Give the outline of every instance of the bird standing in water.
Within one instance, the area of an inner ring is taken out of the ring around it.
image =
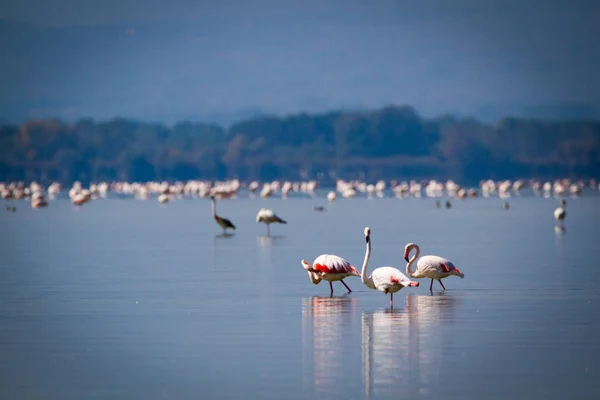
[[[287,224],[287,222],[276,215],[273,211],[269,209],[261,208],[257,214],[256,220],[258,224],[261,222],[266,224],[267,228],[267,236],[270,236],[270,223],[276,223]]]
[[[412,278],[427,278],[431,279],[430,287],[430,291],[432,290],[433,280],[436,279],[445,291],[445,288],[441,280],[442,279],[452,275],[458,276],[463,279],[465,275],[448,260],[442,257],[429,255],[421,257],[418,261],[416,269],[413,273],[412,265],[419,256],[420,252],[419,246],[413,243],[410,243],[405,246],[404,257],[407,263],[406,268],[407,274]],[[413,249],[416,251],[415,255],[409,259],[409,256]]]
[[[370,228],[366,227],[364,231],[366,242],[366,252],[361,273],[361,280],[369,288],[380,291],[386,294],[390,293],[390,308],[393,308],[393,294],[399,291],[405,287],[418,287],[419,283],[415,281],[412,281],[405,275],[397,269],[389,266],[380,267],[375,269],[369,277],[367,270],[371,251]]]
[[[564,226],[564,220],[566,216],[566,200],[562,199],[559,207],[554,210],[554,216],[559,226]]]
[[[216,201],[214,196],[210,196],[210,197],[212,204],[212,211],[213,217],[219,226],[223,229],[223,234],[225,235],[227,233],[226,230],[228,228],[235,230],[236,228],[235,226],[229,219],[221,217],[216,214]]]
[[[332,281],[340,281],[345,286],[349,293],[353,292],[346,284],[343,279],[350,276],[360,276],[360,273],[346,260],[336,255],[322,254],[315,259],[311,266],[306,260],[302,260],[301,263],[304,269],[308,272],[311,282],[316,285],[322,280],[328,281],[330,286],[330,295],[333,296],[333,290]]]

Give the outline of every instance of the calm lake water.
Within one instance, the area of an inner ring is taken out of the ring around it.
[[[234,236],[224,238],[212,217],[208,199],[184,199],[160,207],[154,198],[147,201],[116,199],[94,201],[78,209],[65,199],[54,200],[47,209],[32,210],[27,202],[16,202],[17,213],[8,213],[0,201],[0,399],[215,399],[222,398],[293,399],[530,399],[600,399],[600,285],[597,272],[600,267],[600,196],[591,193],[569,201],[565,232],[556,231],[552,213],[559,200],[526,196],[509,198],[510,210],[504,210],[500,198],[454,200],[452,209],[434,209],[432,199],[340,199],[328,206],[322,192],[319,198],[261,199],[247,197],[218,201],[218,214],[231,219],[238,226]],[[360,269],[365,250],[363,228],[371,227],[373,248],[370,267],[390,265],[404,270],[403,246],[410,241],[420,244],[422,253],[447,257],[466,274],[463,280],[453,276],[445,280],[446,292],[436,283],[432,294],[427,279],[417,288],[405,288],[394,296],[394,310],[389,310],[389,296],[366,288],[357,277],[344,280],[354,291],[348,295],[340,282],[334,283],[334,298],[329,298],[329,284],[312,285],[299,262],[326,253],[341,255]],[[254,221],[260,207],[272,208],[288,225],[273,225],[268,239],[265,226]],[[312,210],[316,204],[327,205],[324,213]]]

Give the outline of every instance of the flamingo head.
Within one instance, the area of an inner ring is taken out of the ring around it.
[[[301,264],[305,270],[309,271],[313,271],[313,269],[309,263],[305,259],[301,260]]]
[[[370,240],[370,232],[371,232],[369,227],[365,227],[364,229],[364,233],[366,240],[367,244]]]
[[[419,287],[419,282],[415,281],[407,280],[403,282],[403,285],[406,287]]]
[[[414,243],[409,243],[405,246],[404,255],[404,260],[405,258],[406,262],[410,262],[409,255],[410,257],[410,254],[414,248],[418,248],[418,246]]]
[[[454,275],[458,276],[462,279],[464,279],[464,275],[459,269],[455,267],[453,273],[454,271]]]

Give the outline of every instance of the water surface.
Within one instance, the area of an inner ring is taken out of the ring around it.
[[[434,209],[432,199],[339,199],[323,212],[314,212],[313,205],[326,203],[321,193],[319,198],[260,199],[244,197],[218,202],[218,214],[231,219],[238,227],[233,236],[223,236],[210,213],[208,199],[184,199],[160,206],[153,200],[101,199],[77,208],[64,199],[54,200],[47,209],[31,210],[25,202],[17,202],[17,213],[0,212],[0,301],[0,398],[5,399],[196,399],[200,398],[325,399],[417,399],[512,398],[591,399],[600,397],[600,321],[600,289],[596,276],[600,254],[600,197],[592,194],[569,200],[565,231],[555,230],[552,212],[559,201],[528,196],[510,198],[511,208],[505,211],[499,198],[455,200],[451,209]],[[302,257],[311,261],[322,253],[338,254],[360,267],[364,254],[363,227],[371,226],[373,246],[371,267],[389,265],[405,269],[401,251],[407,242],[419,243],[422,253],[450,258],[465,274],[465,279],[451,277],[445,280],[446,292],[422,279],[419,288],[404,289],[394,296],[394,310],[384,294],[365,288],[357,277],[345,279],[354,292],[346,295],[342,284],[334,283],[334,298],[329,298],[329,284],[312,285],[300,264]],[[289,223],[273,226],[267,238],[265,226],[254,221],[259,207],[271,208]]]

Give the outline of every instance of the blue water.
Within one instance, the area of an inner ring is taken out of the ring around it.
[[[26,202],[12,202],[19,208],[15,214],[0,210],[0,399],[207,399],[230,398],[293,399],[451,399],[600,398],[600,372],[600,289],[596,272],[600,266],[600,196],[588,195],[569,200],[565,231],[556,230],[552,213],[559,200],[527,196],[510,198],[511,209],[505,211],[499,198],[454,200],[452,209],[434,209],[432,199],[339,199],[329,206],[321,193],[320,198],[241,198],[218,201],[218,214],[231,219],[238,228],[233,236],[223,236],[211,216],[210,203],[207,199],[183,199],[159,206],[155,200],[98,199],[78,209],[65,199],[53,200],[47,209],[32,210]],[[419,288],[407,288],[394,295],[394,309],[389,308],[389,296],[366,288],[357,277],[344,280],[354,291],[348,295],[340,283],[334,283],[334,298],[329,298],[329,284],[312,285],[300,264],[302,257],[311,261],[323,252],[343,256],[360,269],[365,250],[363,227],[371,227],[373,248],[370,267],[390,265],[404,270],[403,247],[408,241],[420,244],[422,253],[447,257],[466,274],[464,279],[450,277],[445,280],[446,291],[421,279]],[[254,217],[260,207],[271,208],[289,224],[271,226],[271,238]],[[316,204],[325,204],[325,212],[313,211]]]

